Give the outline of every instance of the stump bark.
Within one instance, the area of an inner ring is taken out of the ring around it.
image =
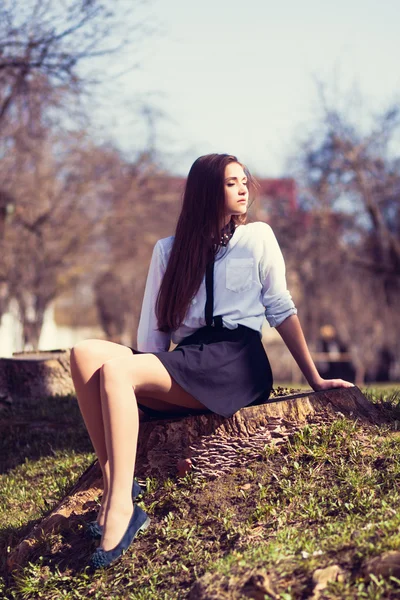
[[[381,413],[362,393],[357,387],[319,392],[309,392],[276,398],[266,404],[244,408],[228,419],[209,413],[192,416],[143,421],[140,426],[135,474],[139,481],[148,476],[163,478],[176,475],[177,463],[183,459],[190,459],[197,477],[210,478],[219,476],[238,466],[243,466],[248,461],[263,454],[266,445],[281,443],[287,436],[307,423],[318,422],[343,416],[372,424],[382,423]],[[7,563],[10,570],[25,562],[43,534],[55,531],[67,524],[69,516],[85,513],[102,490],[102,481],[100,469],[96,461],[83,474],[69,493],[49,515],[38,524],[10,555]]]
[[[69,359],[70,355],[70,350],[53,350],[49,351],[41,351],[16,353],[10,358],[0,358],[0,399],[7,402],[19,399],[32,399],[39,400],[44,397],[55,396],[66,396],[75,393],[70,373]]]

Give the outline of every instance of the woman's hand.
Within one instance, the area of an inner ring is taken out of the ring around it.
[[[276,328],[294,358],[307,381],[314,391],[318,391],[342,387],[346,388],[351,387],[355,385],[342,379],[332,379],[326,380],[321,377],[313,361],[310,353],[297,315],[292,315],[287,318]]]
[[[311,384],[312,389],[315,391],[319,391],[336,388],[345,388],[354,387],[353,383],[340,379],[326,379],[321,378],[316,382]]]

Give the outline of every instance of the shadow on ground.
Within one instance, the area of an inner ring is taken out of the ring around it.
[[[66,397],[59,397],[45,398],[39,401],[17,400],[11,405],[0,405],[0,474],[5,473],[28,460],[36,460],[41,457],[54,455],[57,450],[73,450],[77,452],[92,452],[92,447],[82,419],[76,399],[71,396]]]

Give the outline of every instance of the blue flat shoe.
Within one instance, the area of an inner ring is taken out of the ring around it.
[[[89,523],[86,528],[86,535],[93,539],[101,539],[103,531],[103,527],[96,520]],[[132,499],[135,500],[137,496],[143,493],[143,490],[134,478],[133,482],[132,493]]]
[[[126,532],[117,546],[110,550],[106,551],[98,547],[91,557],[89,564],[90,569],[93,570],[107,567],[118,559],[129,547],[138,533],[147,529],[150,523],[150,519],[146,513],[135,503],[133,514],[128,525]]]

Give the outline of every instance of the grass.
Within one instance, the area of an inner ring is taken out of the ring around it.
[[[400,598],[399,580],[363,577],[364,560],[400,546],[400,435],[398,431],[400,390],[371,388],[365,393],[388,416],[385,426],[368,426],[342,418],[320,425],[307,425],[284,444],[265,448],[264,456],[216,480],[200,482],[190,473],[184,479],[146,480],[147,490],[140,503],[152,519],[151,527],[135,541],[130,551],[113,567],[90,576],[83,567],[92,549],[83,538],[83,525],[77,521],[72,528],[47,536],[24,567],[10,575],[5,568],[6,557],[34,523],[39,521],[66,493],[94,457],[75,402],[72,398],[46,399],[39,406],[26,403],[4,409],[0,414],[0,454],[2,458],[0,482],[0,599],[94,599],[180,600],[189,597],[189,592],[195,581],[207,574],[207,598],[246,598],[243,587],[252,569],[262,569],[269,574],[278,598],[288,600],[306,598],[312,594],[314,569],[336,564],[344,570],[343,581],[330,584],[322,598],[343,599],[367,598],[372,600]]]

